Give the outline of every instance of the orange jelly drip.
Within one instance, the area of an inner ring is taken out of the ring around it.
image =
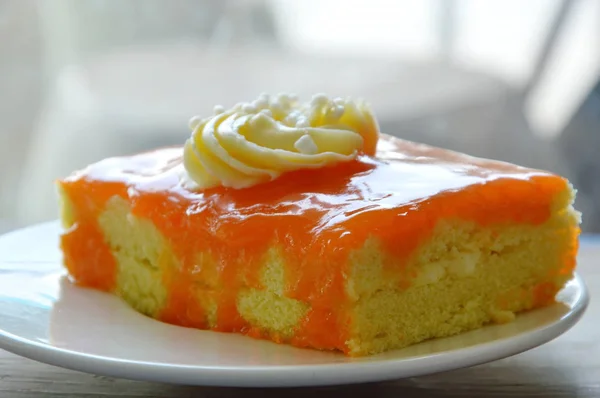
[[[348,254],[362,246],[369,237],[376,237],[393,260],[388,266],[401,267],[419,244],[429,237],[439,219],[458,218],[484,225],[508,223],[541,224],[549,218],[554,195],[566,188],[567,180],[549,173],[482,159],[382,136],[378,145],[377,157],[361,156],[355,161],[327,168],[289,173],[272,182],[240,190],[221,188],[199,191],[188,190],[182,180],[181,148],[171,148],[130,157],[106,159],[60,182],[74,203],[77,222],[63,235],[62,242],[70,275],[80,284],[109,291],[114,289],[116,266],[107,245],[101,242],[96,219],[110,197],[117,195],[127,199],[134,215],[151,220],[166,238],[182,268],[170,271],[165,279],[169,293],[168,302],[159,319],[178,325],[207,328],[206,317],[192,289],[196,283],[211,277],[219,287],[216,330],[246,333],[259,338],[261,332],[246,323],[236,309],[236,293],[243,287],[261,288],[260,273],[268,249],[275,245],[281,249],[286,263],[286,296],[310,303],[311,308],[291,341],[294,345],[347,351],[346,342],[351,325],[346,306],[345,279],[349,276]],[[198,258],[198,252],[207,254],[218,267],[211,272]]]

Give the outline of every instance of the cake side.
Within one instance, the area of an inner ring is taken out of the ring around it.
[[[387,257],[378,242],[370,241],[361,252],[354,253],[349,289],[349,295],[355,303],[353,307],[353,332],[348,344],[349,352],[354,355],[371,354],[404,347],[427,339],[448,336],[475,329],[489,323],[503,323],[512,321],[517,313],[554,303],[556,294],[572,278],[576,263],[580,216],[572,207],[573,191],[569,187],[555,197],[551,218],[539,225],[515,224],[511,223],[483,226],[463,220],[451,219],[439,222],[431,237],[418,248],[406,264],[395,264],[404,268],[402,272],[395,272],[394,260]]]

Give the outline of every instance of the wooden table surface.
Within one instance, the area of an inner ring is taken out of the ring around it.
[[[569,331],[548,344],[515,356],[484,365],[440,374],[391,382],[333,387],[286,389],[252,389],[212,388],[167,385],[116,379],[89,375],[42,364],[0,351],[0,397],[20,398],[49,397],[87,398],[94,397],[243,397],[330,397],[367,396],[372,397],[536,397],[544,398],[563,397],[600,397],[600,305],[594,298],[596,292],[600,292],[600,236],[590,239],[586,237],[582,242],[579,258],[579,271],[586,282],[592,297],[591,303],[581,321]]]

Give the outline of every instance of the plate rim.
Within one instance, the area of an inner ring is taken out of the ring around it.
[[[545,325],[516,335],[462,348],[406,358],[382,358],[382,360],[338,363],[267,366],[188,365],[129,360],[79,352],[22,337],[0,328],[0,349],[34,361],[77,371],[104,376],[134,380],[218,387],[296,387],[337,385],[396,380],[426,375],[473,366],[509,357],[548,343],[570,330],[581,318],[589,305],[590,297],[589,291],[581,275],[575,270],[572,280],[577,287],[578,297],[567,313]],[[38,228],[48,227],[57,222],[53,221],[28,227],[1,235],[0,238]]]

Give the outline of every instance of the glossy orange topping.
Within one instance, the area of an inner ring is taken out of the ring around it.
[[[170,323],[203,328],[207,327],[204,313],[193,292],[194,281],[213,280],[219,287],[216,330],[258,334],[237,313],[235,300],[238,289],[243,286],[260,288],[259,271],[268,248],[274,245],[280,246],[286,261],[286,295],[311,303],[311,309],[299,328],[291,343],[301,346],[347,351],[345,343],[351,320],[344,309],[348,304],[344,284],[348,271],[348,256],[371,236],[377,237],[393,260],[388,267],[401,267],[417,246],[430,235],[438,219],[457,217],[484,225],[511,222],[538,224],[549,219],[553,196],[566,188],[566,180],[552,174],[499,162],[485,160],[382,136],[379,142],[377,158],[362,156],[355,161],[329,168],[292,172],[272,182],[240,190],[216,188],[200,192],[189,191],[182,179],[181,148],[172,148],[130,157],[106,159],[62,181],[63,187],[74,202],[78,221],[63,237],[62,244],[67,254],[67,265],[74,278],[82,285],[111,290],[115,282],[115,265],[106,246],[98,242],[96,218],[108,198],[116,194],[127,199],[135,215],[150,219],[168,240],[181,264],[181,270],[171,270],[165,279],[170,293],[169,301],[159,319]],[[81,248],[94,246],[93,257]],[[212,272],[207,262],[219,265]]]

